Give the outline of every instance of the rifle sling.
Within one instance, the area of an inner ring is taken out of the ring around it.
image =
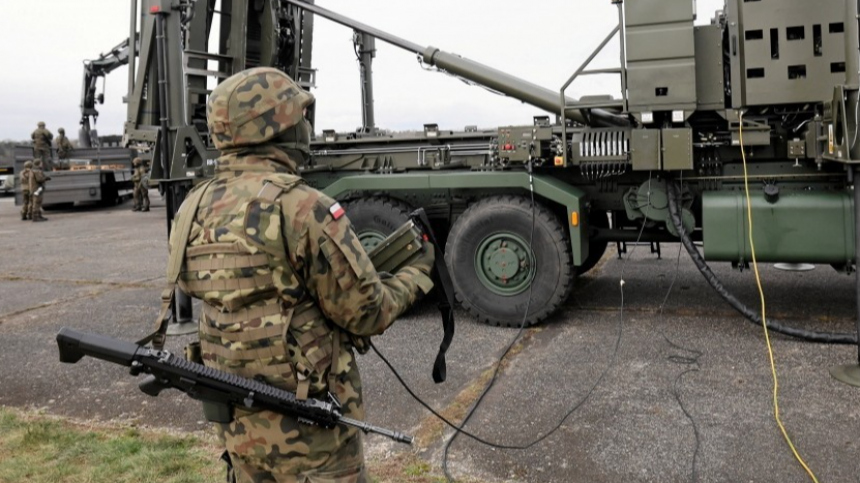
[[[454,288],[451,276],[444,259],[444,252],[437,240],[430,224],[428,217],[423,209],[417,209],[409,217],[416,218],[423,227],[429,241],[433,245],[436,252],[434,264],[436,278],[443,289],[445,296],[438,305],[441,314],[444,334],[434,364],[432,374],[434,382],[438,384],[446,380],[446,353],[452,342],[455,330],[454,309]]]
[[[210,179],[202,184],[197,190],[192,192],[180,207],[176,228],[178,232],[177,244],[170,252],[167,269],[167,286],[161,295],[162,303],[161,310],[155,322],[155,331],[137,342],[138,345],[145,345],[151,341],[153,348],[161,350],[165,343],[168,318],[175,295],[176,287],[185,257],[185,252],[196,213],[206,189],[215,179]],[[183,206],[185,208],[183,217]]]

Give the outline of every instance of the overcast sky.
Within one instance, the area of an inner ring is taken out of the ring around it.
[[[612,29],[617,21],[616,8],[607,0],[433,0],[317,0],[318,4],[419,44],[430,45],[468,57],[556,91]],[[0,139],[27,139],[38,121],[45,121],[54,133],[61,126],[75,139],[79,123],[83,60],[94,58],[121,42],[129,33],[130,2],[125,0],[37,0],[26,2],[4,1],[4,11],[0,18],[0,133]],[[377,126],[397,130],[419,128],[426,123],[438,123],[442,128],[461,129],[467,125],[492,126],[528,123],[543,111],[465,84],[452,77],[422,70],[414,55],[380,42],[374,68]],[[317,133],[326,127],[348,132],[361,125],[359,76],[349,29],[317,18],[313,54],[314,66],[317,70]],[[121,100],[127,89],[127,68],[115,70],[107,79],[104,105],[97,106],[101,114],[97,126],[100,134],[121,134],[127,110]],[[618,96],[618,76],[600,76],[577,81],[567,92],[569,96],[610,93]],[[698,24],[709,22],[715,10],[722,8],[723,0],[698,0]],[[618,65],[618,46],[614,42],[596,64],[605,67]]]

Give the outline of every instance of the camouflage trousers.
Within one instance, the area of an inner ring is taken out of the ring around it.
[[[133,208],[141,208],[149,211],[150,204],[148,187],[141,184],[136,184],[133,190]]]
[[[52,155],[52,150],[45,148],[38,149],[34,149],[34,159],[41,159],[43,164],[44,170],[49,171],[54,169],[54,165]]]
[[[268,411],[250,412],[237,408],[232,422],[228,424],[216,424],[216,428],[231,457],[236,483],[369,483],[364,463],[361,433],[339,426],[329,429],[301,424],[295,418]]]
[[[21,211],[22,219],[29,219],[30,214],[31,196],[30,191],[22,191],[22,209]]]
[[[30,219],[35,219],[42,218],[42,201],[43,195],[32,194],[30,197]]]

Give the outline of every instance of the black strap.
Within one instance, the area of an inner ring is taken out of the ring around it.
[[[226,483],[236,483],[237,481],[235,472],[230,455],[229,451],[225,450],[221,455],[220,459],[226,463]]]
[[[451,276],[444,259],[444,252],[433,231],[428,218],[423,208],[419,208],[410,214],[410,218],[420,225],[427,239],[434,247],[435,251],[434,272],[436,281],[442,286],[445,296],[438,304],[439,309],[441,313],[444,333],[442,342],[435,360],[432,374],[434,382],[438,384],[446,380],[446,364],[445,355],[452,342],[455,330],[454,308],[455,304],[454,288]]]
[[[138,345],[145,345],[151,342],[154,349],[161,350],[164,346],[168,324],[172,316],[170,308],[174,302],[176,286],[185,260],[185,253],[188,243],[193,222],[205,191],[214,182],[214,178],[205,182],[187,196],[176,215],[178,217],[175,228],[178,232],[177,242],[170,252],[167,267],[167,287],[162,293],[162,305],[159,315],[154,324],[155,328],[153,332],[137,342]]]

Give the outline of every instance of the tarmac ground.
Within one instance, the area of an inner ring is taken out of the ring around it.
[[[624,261],[611,248],[596,269],[578,278],[573,294],[559,313],[538,327],[525,330],[506,359],[501,374],[465,428],[487,441],[526,449],[495,449],[460,435],[449,448],[448,467],[455,478],[486,482],[797,482],[810,480],[783,439],[774,419],[772,375],[762,327],[748,323],[713,292],[677,244],[663,244],[660,259],[646,245],[630,246]],[[151,213],[131,213],[129,202],[111,209],[83,207],[47,212],[48,223],[22,222],[10,197],[0,201],[0,405],[43,410],[52,414],[99,421],[127,421],[184,431],[201,431],[207,428],[198,403],[173,390],[154,399],[141,393],[126,368],[86,358],[75,365],[60,364],[54,335],[64,326],[133,341],[149,333],[157,315],[167,256],[164,204],[153,190]],[[798,451],[821,482],[857,482],[860,478],[860,390],[838,383],[829,376],[829,367],[857,362],[857,347],[806,343],[771,333],[778,377],[780,415]],[[448,381],[434,386],[430,371],[442,335],[439,313],[425,302],[400,320],[375,342],[421,399],[458,421],[477,398],[500,358],[519,331],[485,326],[458,311],[456,336],[448,354]],[[412,448],[373,435],[366,438],[367,457],[380,461],[406,454],[429,463],[433,472],[440,473],[445,443],[452,435],[404,390],[376,355],[360,356],[369,422],[418,436]],[[769,316],[788,325],[832,332],[854,332],[854,279],[822,265],[810,272],[783,272],[763,264],[762,273]],[[737,272],[725,264],[714,264],[714,270],[731,292],[752,307],[758,307],[758,295],[751,271]],[[169,339],[169,350],[180,350],[192,336]]]

